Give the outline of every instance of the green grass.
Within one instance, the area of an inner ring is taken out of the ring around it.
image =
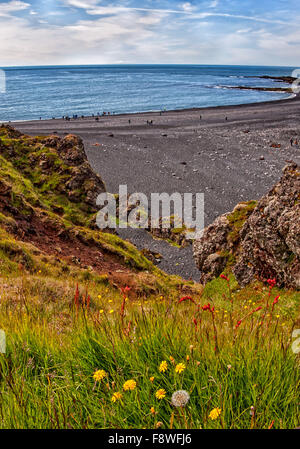
[[[7,352],[0,355],[0,428],[175,428],[284,428],[299,427],[299,356],[292,352],[292,330],[300,327],[299,312],[299,292],[274,289],[270,293],[267,287],[257,281],[241,290],[230,270],[233,254],[226,254],[228,261],[225,273],[230,278],[229,287],[225,280],[218,278],[207,284],[205,288],[175,276],[169,276],[158,269],[131,244],[115,235],[94,230],[95,212],[83,202],[71,201],[62,186],[72,176],[72,168],[66,166],[53,148],[44,147],[44,138],[21,136],[11,128],[1,126],[0,131],[0,189],[2,193],[0,219],[0,328],[6,332]],[[46,233],[49,226],[62,231],[74,241],[74,254],[78,241],[86,247],[99,251],[121,268],[113,273],[101,273],[69,263],[62,256],[47,254],[35,246],[22,240],[22,221],[40,224]],[[242,225],[255,206],[253,201],[235,210],[229,217],[232,233],[228,236],[235,242]],[[171,403],[172,392],[184,388],[191,397],[185,408],[175,408]],[[123,384],[132,378],[137,384],[133,391],[124,391]],[[102,381],[95,382],[93,375],[99,368],[107,373]],[[119,287],[125,287],[127,281],[132,287],[125,302]],[[52,168],[47,174],[42,172],[40,162],[46,159]],[[208,415],[215,408],[221,409],[221,415],[214,421]],[[174,372],[177,363],[185,363],[185,369],[181,374]],[[160,363],[165,360],[168,364],[167,372],[159,372]],[[154,394],[160,389],[165,389],[165,395],[160,401]],[[177,302],[185,294],[190,294],[196,304],[189,300]],[[215,308],[213,313],[201,308],[208,303]],[[280,298],[273,311],[272,301],[278,294]],[[121,400],[111,401],[115,393],[122,394]],[[76,198],[80,198],[81,192],[76,190]],[[75,296],[77,283],[80,295]]]
[[[263,319],[269,291],[260,284],[253,285],[244,291],[236,289],[232,280],[232,312],[225,280],[220,280],[218,291],[224,294],[216,300],[215,331],[212,324],[212,313],[197,308],[191,301],[178,303],[179,296],[171,292],[167,295],[139,299],[129,292],[129,298],[125,303],[125,314],[122,321],[120,313],[123,296],[109,284],[92,282],[80,284],[81,299],[89,292],[90,298],[89,308],[84,302],[77,308],[74,304],[75,283],[67,279],[51,279],[38,273],[15,278],[7,277],[1,281],[0,326],[7,334],[7,353],[0,356],[1,428],[230,428],[234,429],[253,428],[268,428],[274,420],[273,428],[293,428],[299,425],[299,358],[291,351],[291,334],[297,312],[296,301],[300,299],[292,292],[281,292],[282,297],[271,315],[270,309]],[[185,408],[177,409],[171,403],[172,392],[182,389],[188,391],[191,399]],[[211,296],[213,286],[209,284],[202,295],[194,296],[194,300],[203,306]],[[244,319],[239,327],[235,328],[236,323],[258,304],[264,308]],[[93,373],[99,369],[105,370],[107,376],[100,382],[94,382]],[[137,384],[133,391],[123,391],[124,381],[134,379]],[[222,408],[219,419],[211,420],[208,415],[213,408]],[[182,374],[175,373],[175,365],[182,362],[187,367]],[[161,388],[166,391],[166,397],[159,401],[154,394]],[[168,368],[164,374],[158,371],[162,360],[167,360]],[[115,392],[122,393],[122,399],[114,403],[111,399]],[[251,420],[250,411],[255,406],[255,415]],[[278,291],[271,292],[271,301]],[[150,413],[153,406],[156,413]]]

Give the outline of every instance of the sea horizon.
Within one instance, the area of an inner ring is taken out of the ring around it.
[[[52,64],[30,65],[18,65],[0,66],[0,69],[23,68],[38,68],[61,67],[92,67],[115,66],[195,66],[206,67],[204,66],[213,67],[251,67],[284,68],[288,68],[293,69],[299,66],[279,65],[273,65],[251,64],[205,64],[183,63],[166,63],[168,64],[160,63],[123,63],[105,63],[89,64]]]

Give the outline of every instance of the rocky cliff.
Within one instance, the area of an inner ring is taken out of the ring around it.
[[[118,237],[115,233],[100,231],[96,224],[96,215],[98,211],[95,200],[98,194],[105,191],[105,186],[100,176],[93,171],[87,159],[81,138],[73,135],[68,135],[62,138],[55,135],[33,137],[22,133],[7,125],[0,127],[0,275],[33,276],[41,272],[47,284],[55,277],[87,282],[103,283],[113,288],[129,286],[133,295],[141,296],[154,293],[173,292],[180,294],[199,291],[199,287],[174,276],[169,276],[160,270],[131,243]]]
[[[283,169],[283,175],[279,182],[264,196],[258,202],[240,203],[231,213],[222,215],[203,231],[202,235],[194,242],[194,255],[197,266],[201,272],[200,280],[204,284],[215,277],[219,276],[224,270],[232,270],[240,285],[245,285],[255,278],[263,280],[270,278],[276,278],[278,285],[293,288],[300,289],[300,174],[299,165],[291,163]]]

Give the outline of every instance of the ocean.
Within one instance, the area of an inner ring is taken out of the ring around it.
[[[290,95],[283,93],[228,89],[228,86],[244,86],[279,87],[285,85],[275,81],[256,78],[263,75],[276,76],[290,76],[294,67],[217,66],[204,65],[98,65],[91,66],[8,67],[3,68],[6,80],[6,93],[0,92],[0,122],[54,118],[75,114],[84,116],[106,112],[115,113],[128,113],[189,108],[239,104],[281,99]]]

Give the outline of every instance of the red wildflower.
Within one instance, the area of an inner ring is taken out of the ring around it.
[[[209,303],[206,305],[202,306],[202,310],[205,310],[203,311],[208,310],[210,311],[211,309],[210,303]]]
[[[90,305],[90,295],[88,295],[87,300],[87,309],[89,309]]]
[[[272,312],[274,309],[275,304],[277,304],[280,297],[280,295],[279,295],[277,296],[276,296],[273,302],[272,307]]]
[[[262,307],[260,306],[256,308],[253,312],[256,312],[262,309]]]
[[[242,321],[243,320],[239,320],[236,325],[235,327],[236,329],[241,325]]]
[[[269,430],[272,429],[273,426],[275,421],[273,420],[272,420],[268,428]]]
[[[195,304],[196,304],[192,297],[188,296],[183,296],[185,297],[180,298],[179,303],[180,303],[184,301],[189,300]]]
[[[221,273],[220,278],[221,278],[227,281],[228,282],[229,282],[229,278],[222,274]]]
[[[76,285],[76,290],[74,298],[74,303],[76,306],[76,308],[79,304],[79,293],[78,282]]]
[[[267,282],[272,289],[276,284],[276,280],[275,278],[273,279],[268,279]]]

